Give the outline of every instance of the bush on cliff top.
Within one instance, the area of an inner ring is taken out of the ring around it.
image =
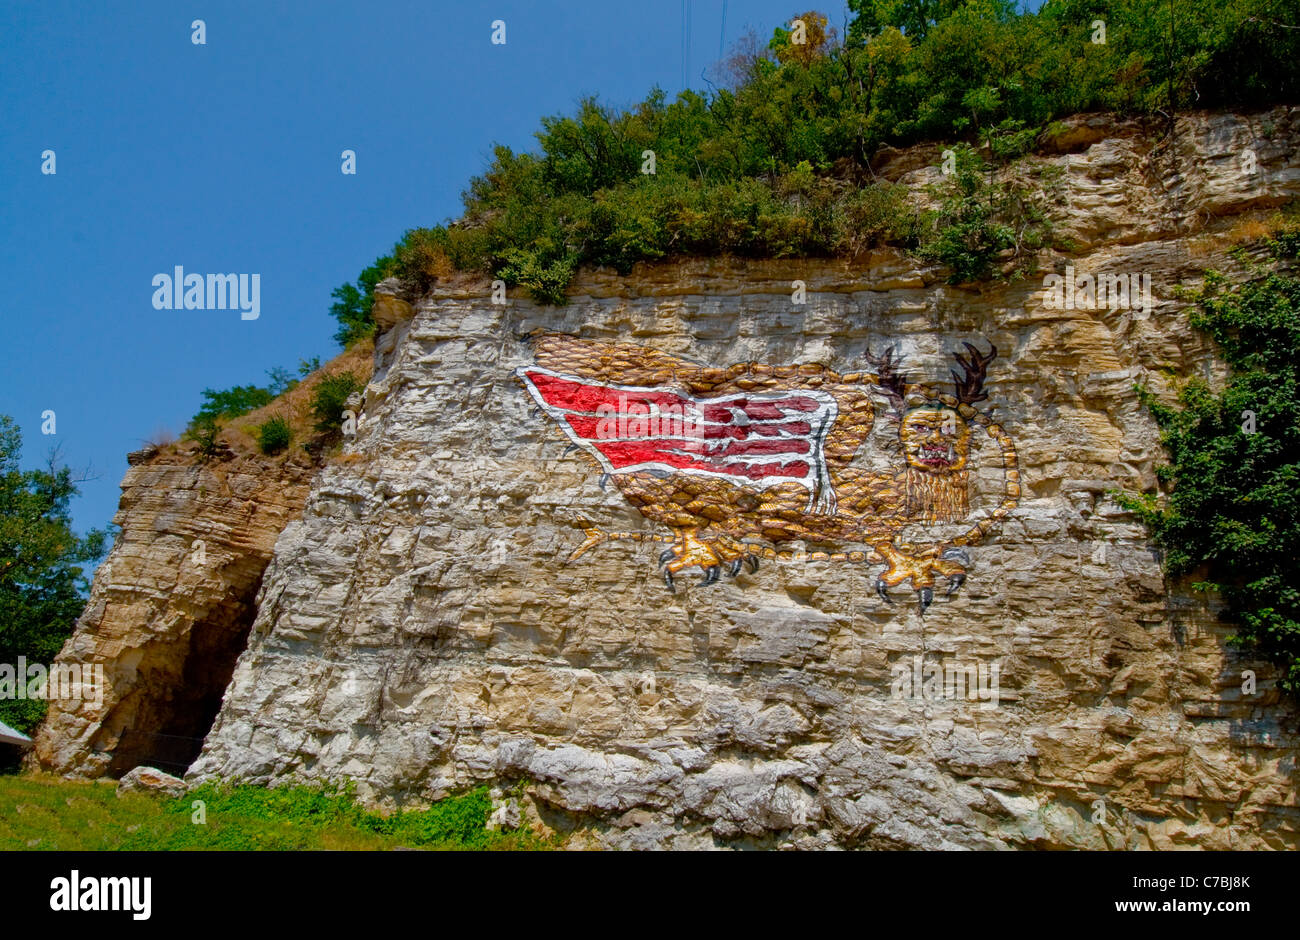
[[[349,371],[336,374],[322,376],[313,393],[311,403],[312,414],[316,420],[315,430],[328,435],[338,434],[342,426],[347,399],[355,392],[360,392],[364,386],[358,377]]]
[[[263,454],[272,455],[282,452],[289,447],[292,437],[292,429],[288,421],[283,416],[274,416],[256,427],[256,433],[259,449]]]
[[[1049,0],[1036,12],[1018,12],[1011,0],[849,0],[854,18],[842,43],[817,12],[797,14],[808,26],[807,43],[794,45],[791,30],[778,27],[766,49],[744,42],[724,64],[731,80],[707,96],[687,89],[670,102],[660,89],[625,111],[583,99],[574,114],[543,118],[535,153],[496,146],[491,164],[464,192],[464,217],[454,224],[411,230],[392,251],[335,292],[336,338],[345,345],[370,332],[374,284],[389,273],[404,277],[420,292],[455,269],[491,275],[528,289],[540,302],[559,303],[571,273],[583,264],[607,264],[626,272],[635,262],[688,254],[776,257],[840,254],[885,244],[913,247],[919,238],[917,224],[901,206],[868,236],[854,228],[853,206],[878,147],[930,140],[970,140],[997,160],[1010,160],[1029,149],[1044,123],[1081,111],[1102,110],[1167,116],[1188,107],[1254,107],[1293,100],[1300,91],[1300,33],[1291,0]],[[972,221],[968,211],[919,232],[935,260],[971,261],[957,277],[989,275],[979,252],[1003,220],[948,234]],[[654,174],[643,172],[647,149],[655,152]],[[977,250],[968,256],[959,247],[973,239]]]

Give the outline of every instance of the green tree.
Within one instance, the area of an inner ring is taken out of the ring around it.
[[[364,387],[359,378],[352,372],[343,372],[323,376],[318,382],[311,399],[311,411],[316,420],[315,429],[327,435],[336,435],[340,430],[343,422],[347,399],[355,392],[360,392]]]
[[[267,371],[269,381],[267,390],[273,398],[290,391],[297,386],[299,380],[293,377],[289,370],[283,367],[275,367]]]
[[[796,62],[806,67],[810,66],[816,59],[826,54],[829,44],[834,40],[834,29],[828,29],[828,19],[823,13],[810,10],[791,18],[791,24],[797,20],[803,22],[803,42],[794,42],[794,30],[786,27],[777,27],[769,43],[769,49],[780,63]]]
[[[25,471],[18,469],[22,443],[21,431],[12,417],[0,415],[0,663],[13,666],[21,655],[29,662],[50,664],[68,638],[83,607],[88,586],[81,564],[101,558],[106,548],[107,533],[97,529],[80,538],[72,531],[69,503],[79,490],[70,468],[58,465],[57,453],[51,453],[46,469]],[[43,700],[0,700],[0,720],[25,732],[34,728],[45,712]]]
[[[249,384],[221,390],[205,389],[202,394],[204,403],[191,421],[191,427],[240,416],[270,403],[276,397],[270,390]]]
[[[849,41],[857,45],[891,27],[899,30],[917,43],[924,38],[931,27],[949,17],[968,2],[968,0],[847,0],[847,6],[854,17],[849,30]],[[1010,4],[1003,4],[1009,14],[1012,8]]]
[[[362,271],[354,283],[346,283],[334,289],[331,294],[335,301],[331,308],[331,314],[340,323],[334,337],[335,341],[345,348],[364,338],[373,335],[375,326],[372,316],[375,286],[392,272],[394,261],[391,256],[383,256]]]
[[[1163,503],[1156,494],[1121,496],[1121,501],[1140,515],[1165,553],[1165,566],[1171,575],[1201,574],[1196,589],[1218,591],[1227,604],[1226,617],[1239,625],[1232,643],[1272,660],[1282,670],[1281,687],[1295,694],[1300,688],[1300,496],[1300,279],[1274,270],[1244,284],[1232,286],[1221,276],[1209,273],[1190,322],[1217,341],[1232,372],[1223,390],[1215,392],[1201,379],[1192,379],[1178,392],[1178,407],[1164,405],[1144,390],[1142,395],[1159,425],[1170,462],[1158,469],[1158,478],[1171,489]],[[1294,258],[1299,240],[1292,236],[1272,244],[1276,251]]]

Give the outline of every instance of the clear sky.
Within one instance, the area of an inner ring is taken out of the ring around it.
[[[116,509],[126,455],[162,427],[178,434],[200,405],[202,388],[266,382],[266,369],[335,354],[329,292],[390,248],[406,229],[457,216],[465,183],[484,169],[494,141],[530,149],[540,116],[569,110],[584,93],[621,106],[637,101],[656,83],[672,95],[683,87],[683,10],[689,6],[689,85],[706,88],[699,76],[751,24],[762,37],[808,4],[803,0],[730,0],[723,29],[724,0],[384,2],[87,2],[0,0],[0,216],[5,230],[0,275],[7,286],[0,411],[16,418],[24,434],[24,466],[36,466],[56,442],[66,463],[95,473],[72,508],[78,530],[106,524]],[[243,321],[236,310],[154,310],[152,277],[180,265],[192,273],[259,273],[262,311],[256,320]],[[357,152],[357,175],[339,172],[345,148]],[[506,45],[490,44],[491,23],[506,20]],[[834,25],[844,23],[845,6],[821,3]],[[192,44],[191,21],[206,23],[206,45]],[[56,435],[42,435],[42,411],[56,413]],[[40,172],[45,150],[55,151],[55,175]]]

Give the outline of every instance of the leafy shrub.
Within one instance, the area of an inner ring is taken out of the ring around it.
[[[285,418],[275,415],[257,427],[257,436],[259,448],[263,454],[272,455],[283,451],[289,446],[292,435],[291,427]]]
[[[574,262],[569,258],[543,249],[511,249],[507,251],[506,262],[497,273],[509,284],[515,284],[526,287],[533,299],[540,303],[554,305],[562,305],[566,298],[565,291],[574,273]]]
[[[1159,480],[1173,488],[1163,503],[1155,493],[1121,495],[1120,501],[1139,515],[1165,553],[1165,567],[1171,575],[1205,572],[1194,588],[1219,592],[1227,604],[1225,616],[1239,625],[1231,643],[1266,657],[1281,668],[1281,688],[1300,693],[1300,512],[1300,324],[1300,279],[1273,271],[1242,285],[1230,288],[1222,277],[1211,273],[1199,293],[1191,324],[1207,332],[1219,345],[1232,371],[1225,388],[1216,394],[1202,379],[1192,379],[1178,392],[1178,408],[1162,404],[1144,389],[1140,393],[1160,427],[1170,463],[1157,469]],[[1278,255],[1294,259],[1300,238],[1285,235],[1270,244]]]
[[[883,183],[851,192],[836,204],[835,213],[836,250],[852,255],[867,249],[888,244],[910,246],[916,243],[920,230],[920,220],[916,210],[909,201],[907,187],[900,185]]]
[[[410,283],[418,293],[423,294],[436,282],[449,276],[456,270],[447,249],[449,238],[445,228],[427,229],[421,228],[408,231],[393,251],[394,270]]]
[[[224,423],[268,404],[280,395],[292,390],[300,382],[286,369],[278,367],[267,371],[270,381],[268,389],[254,385],[238,386],[222,390],[204,389],[203,394],[204,404],[190,422],[183,436],[199,444],[200,454],[212,457],[219,449],[217,439]],[[274,453],[284,448],[276,444],[281,435],[288,432],[287,421],[282,430],[274,426],[275,418],[258,427],[259,443],[265,453]],[[320,366],[318,357],[309,362],[303,359],[299,367],[300,374],[305,376]],[[270,427],[268,444],[261,444],[262,431]],[[266,446],[274,446],[275,450],[266,451]]]
[[[321,433],[334,434],[340,431],[348,397],[363,387],[357,376],[349,371],[323,376],[313,391],[311,402],[311,411],[316,420],[315,429]]]
[[[201,414],[193,419],[186,431],[184,437],[195,442],[199,445],[199,451],[202,456],[209,457],[213,456],[219,451],[218,437],[222,429],[221,425],[214,416]]]
[[[986,183],[983,164],[969,147],[959,146],[956,150],[956,168],[946,185],[946,196],[940,208],[930,219],[930,233],[920,248],[922,256],[951,268],[950,283],[960,283],[989,277],[998,253],[1015,246],[1012,229],[997,217],[995,186]]]
[[[252,385],[246,385],[223,390],[205,389],[202,394],[205,401],[191,422],[192,426],[201,419],[228,419],[240,416],[270,403],[275,396],[267,389]]]
[[[1007,162],[1014,160],[1030,152],[1033,148],[1041,131],[1039,127],[1025,127],[1024,122],[1013,118],[1008,118],[995,127],[985,131],[985,143],[991,155],[998,161]]]
[[[367,337],[373,335],[375,326],[372,316],[375,286],[394,270],[394,259],[390,256],[383,256],[361,272],[354,283],[346,283],[334,289],[331,294],[335,301],[331,308],[331,314],[340,323],[334,338],[342,347],[346,348]]]

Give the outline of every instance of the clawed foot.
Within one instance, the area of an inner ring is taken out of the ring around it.
[[[932,548],[915,555],[906,554],[893,545],[881,543],[874,546],[887,561],[888,567],[878,578],[876,584],[877,594],[887,603],[893,604],[887,589],[909,580],[918,595],[920,611],[923,615],[933,601],[935,576],[940,574],[947,580],[948,588],[946,596],[950,597],[965,583],[967,568],[972,564],[969,555],[964,549],[950,548],[943,550]]]
[[[698,567],[705,573],[701,585],[713,584],[718,581],[724,568],[728,577],[735,578],[747,564],[752,572],[758,571],[758,558],[744,544],[725,536],[700,538],[691,530],[682,530],[674,544],[659,555],[659,566],[664,569],[664,581],[670,592],[675,593],[674,576],[687,568]]]

